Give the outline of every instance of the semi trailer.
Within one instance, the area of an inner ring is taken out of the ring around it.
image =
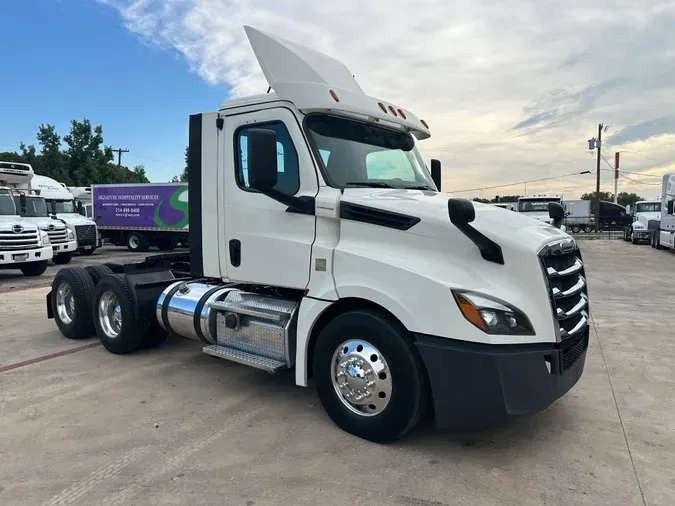
[[[407,108],[365,94],[346,66],[333,58],[250,27],[244,28],[272,93],[224,101],[218,111],[189,116],[189,253],[157,254],[133,264],[108,263],[86,269],[64,268],[57,273],[46,301],[47,313],[65,337],[76,339],[96,334],[108,351],[121,355],[161,344],[170,332],[200,342],[203,353],[273,373],[292,368],[296,385],[306,388],[313,380],[323,407],[339,428],[368,440],[383,444],[404,436],[430,413],[438,426],[457,428],[482,426],[545,409],[577,384],[584,367],[589,338],[588,293],[582,256],[575,241],[560,229],[565,212],[558,203],[547,204],[551,224],[441,193],[441,163],[433,159],[427,169],[416,142],[430,137],[429,125]]]
[[[653,219],[648,222],[648,226],[650,234],[650,243],[653,248],[662,249],[675,249],[675,174],[669,173],[663,175],[662,179],[661,194],[661,207],[659,219]]]
[[[178,243],[189,241],[188,187],[187,183],[133,183],[131,184],[102,184],[92,185],[93,215],[103,238],[116,245],[126,245],[131,252],[147,252],[151,246],[156,246],[161,250],[174,250]]]

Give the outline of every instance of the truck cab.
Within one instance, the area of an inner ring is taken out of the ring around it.
[[[18,214],[11,188],[0,186],[0,270],[11,269],[20,269],[25,276],[38,276],[45,272],[49,260],[53,255],[49,237],[47,233],[40,230],[36,224],[29,220],[21,218]],[[0,170],[2,170],[2,165],[6,162],[0,162]]]
[[[188,188],[190,253],[152,256],[138,264],[100,266],[95,280],[74,269],[62,269],[54,279],[46,309],[64,335],[75,339],[95,332],[108,351],[122,355],[156,344],[171,332],[200,342],[205,354],[272,372],[293,368],[296,385],[307,388],[311,376],[325,410],[340,429],[381,444],[405,436],[431,410],[438,426],[460,428],[482,426],[546,408],[574,386],[582,374],[589,337],[588,294],[583,262],[576,242],[559,228],[564,212],[559,203],[546,203],[551,224],[441,192],[441,163],[434,159],[427,170],[417,144],[431,136],[430,125],[404,106],[365,94],[345,64],[309,48],[249,27],[244,28],[272,92],[223,102],[218,110],[189,116]],[[61,314],[74,301],[74,316]],[[116,273],[100,277],[105,268]]]
[[[562,205],[562,196],[557,196],[542,195],[540,196],[530,196],[520,197],[518,200],[518,212],[530,218],[549,224],[551,223],[548,210],[549,203],[554,203]],[[565,230],[564,225],[561,229]]]
[[[32,189],[40,190],[41,196],[45,198],[47,205],[51,207],[53,201],[54,202],[56,213],[56,217],[64,222],[69,230],[75,235],[77,242],[77,250],[80,254],[87,255],[91,255],[95,250],[101,246],[101,238],[94,220],[83,215],[78,211],[78,207],[73,196],[64,185],[48,177],[39,175],[34,175],[30,184]]]
[[[92,189],[90,185],[85,187],[67,187],[68,191],[72,194],[79,214],[86,217],[93,219],[92,196]]]
[[[77,248],[77,242],[74,233],[66,227],[64,223],[55,216],[56,207],[53,201],[50,215],[45,198],[39,195],[39,191],[31,190],[13,190],[12,194],[14,199],[17,211],[21,217],[36,224],[38,228],[48,234],[53,251],[53,256],[52,261],[56,264],[67,264],[72,260],[72,255]]]
[[[638,244],[641,240],[649,240],[651,236],[651,231],[655,226],[658,230],[658,224],[654,223],[650,226],[650,222],[656,222],[660,221],[662,212],[662,204],[661,200],[654,200],[650,201],[641,201],[634,204],[630,210],[633,222],[624,229],[624,240],[630,241],[634,244]]]

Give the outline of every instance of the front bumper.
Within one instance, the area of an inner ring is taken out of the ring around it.
[[[443,428],[470,429],[494,425],[512,416],[533,413],[545,409],[571,389],[578,381],[583,371],[588,344],[589,332],[588,327],[582,336],[570,343],[515,345],[487,345],[418,335],[416,343],[427,371],[431,388],[436,425]]]
[[[75,252],[77,249],[77,241],[73,240],[68,242],[62,243],[52,243],[53,254],[56,255],[62,253]]]
[[[639,230],[633,229],[633,235],[637,238],[642,239],[646,239],[650,238],[650,230],[640,229]]]
[[[47,246],[35,249],[18,250],[6,250],[0,251],[0,266],[7,268],[12,268],[14,265],[18,267],[21,264],[39,261],[49,260],[53,258],[52,246]]]

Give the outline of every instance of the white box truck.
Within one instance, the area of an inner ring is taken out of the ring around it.
[[[75,338],[96,334],[110,352],[121,354],[160,344],[170,332],[201,342],[205,354],[273,372],[294,367],[295,384],[307,388],[312,377],[326,412],[341,429],[374,442],[388,442],[407,434],[431,408],[437,425],[444,427],[476,427],[544,409],[572,388],[582,375],[589,338],[587,285],[581,254],[574,240],[559,229],[564,211],[558,203],[548,205],[552,225],[440,192],[440,162],[433,160],[428,171],[416,143],[431,136],[428,124],[403,106],[366,95],[343,63],[305,47],[246,26],[246,33],[273,93],[225,101],[218,111],[189,116],[189,216],[190,252],[155,255],[138,264],[104,264],[91,273],[77,268],[60,269],[47,298],[47,311],[65,337]]]

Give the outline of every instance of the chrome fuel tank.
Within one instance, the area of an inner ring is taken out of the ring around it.
[[[209,307],[209,303],[223,300],[229,292],[236,290],[235,285],[211,284],[200,281],[178,281],[168,286],[162,293],[158,299],[156,307],[156,316],[159,323],[164,330],[187,338],[201,341],[207,344],[216,344],[216,324],[215,311]]]

